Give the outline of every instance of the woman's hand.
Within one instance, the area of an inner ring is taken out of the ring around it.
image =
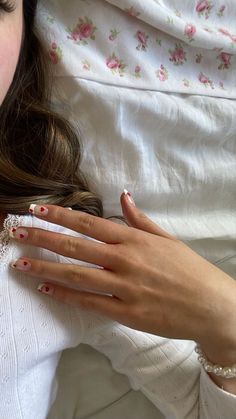
[[[91,237],[101,242],[54,233],[40,229],[19,227],[10,234],[23,243],[45,248],[62,255],[94,264],[99,267],[90,268],[72,264],[60,264],[26,258],[22,258],[13,264],[14,268],[23,270],[28,274],[42,279],[45,284],[40,290],[59,301],[98,312],[130,327],[165,337],[194,340],[202,344],[210,350],[211,346],[215,348],[219,342],[227,348],[235,348],[236,302],[236,284],[233,279],[197,254],[183,243],[160,228],[133,205],[129,195],[122,193],[121,200],[122,209],[129,226],[116,224],[111,221],[83,213],[54,206],[45,206],[40,213],[40,207],[33,208],[38,217]],[[107,295],[99,295],[94,293],[102,293]]]

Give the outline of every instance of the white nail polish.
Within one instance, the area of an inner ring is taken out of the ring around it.
[[[128,190],[124,189],[124,193],[128,198],[129,201],[131,205],[135,206],[135,203],[132,197],[130,192]]]
[[[31,204],[29,208],[29,210],[30,214],[40,216],[44,216],[48,215],[48,210],[45,206],[39,205]]]
[[[54,289],[53,285],[49,284],[42,283],[38,285],[37,290],[40,292],[44,294],[51,295],[51,297],[54,293]]]

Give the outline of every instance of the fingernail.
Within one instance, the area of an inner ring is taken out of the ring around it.
[[[26,231],[24,228],[18,228],[14,227],[9,230],[9,235],[11,238],[18,239],[27,239],[28,235],[27,229]]]
[[[14,261],[10,264],[10,266],[11,268],[22,271],[29,271],[31,267],[31,263],[28,261],[24,259],[18,259]]]
[[[51,295],[55,294],[54,293],[54,288],[53,286],[48,284],[42,283],[43,284],[39,284],[38,288],[36,289],[40,292],[44,294]]]
[[[128,197],[129,203],[134,206],[135,206],[135,203],[130,192],[128,192],[125,188],[124,190],[124,194]]]
[[[44,206],[39,205],[31,204],[29,208],[29,210],[30,214],[40,216],[44,216],[48,215],[48,209]]]

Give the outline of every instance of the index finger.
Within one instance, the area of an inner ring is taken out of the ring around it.
[[[69,229],[83,234],[90,237],[109,244],[117,244],[122,243],[126,239],[128,232],[128,227],[126,226],[115,224],[114,222],[76,210],[69,211],[68,209],[52,205],[36,205],[32,204],[29,209],[29,212],[37,217],[45,220],[54,224],[60,225]]]

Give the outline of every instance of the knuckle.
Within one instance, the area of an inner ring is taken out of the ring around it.
[[[117,266],[126,268],[128,267],[129,268],[134,266],[136,262],[136,258],[134,254],[130,251],[129,246],[125,246],[121,245],[122,246],[118,247],[115,253],[114,252],[112,258],[113,256],[112,262],[116,264]]]
[[[47,271],[46,264],[42,262],[33,261],[33,266],[34,272],[38,275],[42,277],[46,277],[47,275]]]
[[[41,233],[42,233],[41,229],[33,228],[29,230],[30,232],[30,241],[36,244],[40,243],[41,237]]]
[[[87,214],[83,214],[80,219],[80,224],[83,229],[85,229],[85,231],[92,230],[94,229],[95,225],[95,217],[92,216]]]
[[[78,286],[82,285],[84,282],[84,274],[81,269],[75,268],[77,267],[71,266],[68,273],[68,279],[70,284]]]
[[[136,229],[137,228],[132,228],[132,234],[131,239],[132,243],[139,243],[140,241],[140,230]]]
[[[55,207],[54,209],[53,207],[53,217],[55,221],[59,224],[63,221],[64,217],[63,212],[63,208],[59,207]]]
[[[143,221],[151,221],[147,216],[146,214],[141,211],[139,211],[137,217],[139,219]]]
[[[114,264],[118,266],[123,266],[126,258],[127,256],[123,250],[119,249],[117,249],[116,252],[109,254],[109,252],[107,252],[106,256],[107,262],[108,260],[111,264],[112,265]]]
[[[106,261],[108,266],[112,266],[112,264],[117,262],[117,261],[121,259],[121,256],[118,255],[120,254],[119,250],[116,249],[111,246],[116,246],[114,245],[110,245],[104,244],[101,249],[102,253],[101,253]],[[118,248],[118,245],[117,246]]]
[[[64,252],[71,257],[76,255],[78,252],[78,244],[74,238],[69,236],[65,236],[63,234],[61,238],[60,236],[59,246],[62,250]]]

